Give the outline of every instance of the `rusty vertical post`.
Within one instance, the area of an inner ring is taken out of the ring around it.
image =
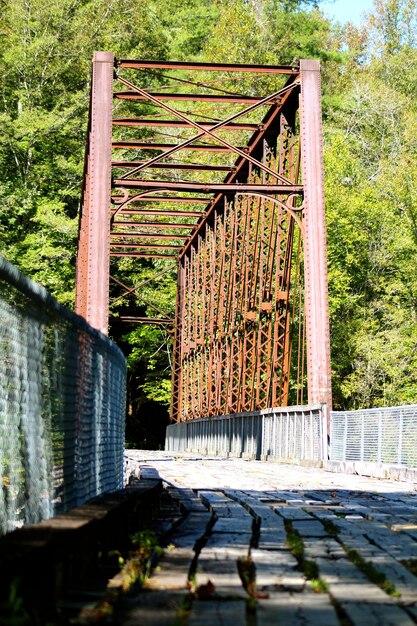
[[[95,52],[92,65],[92,75],[89,130],[83,193],[83,204],[81,208],[79,240],[77,263],[76,312],[84,317],[90,325],[106,334],[108,329],[110,235],[109,215],[111,187],[111,151],[113,74],[114,56],[112,52]]]
[[[181,261],[178,264],[175,324],[175,334],[173,342],[173,347],[172,382],[171,411],[171,420],[177,422],[182,421],[183,399],[182,391],[183,355],[183,345],[184,341],[183,332],[184,301],[186,282],[186,271]]]
[[[301,130],[302,174],[304,190],[305,218],[305,236],[304,247],[306,322],[308,394],[308,403],[327,403],[329,417],[332,399],[331,390],[330,341],[327,274],[325,216],[324,197],[324,177],[322,143],[322,123],[320,77],[320,63],[316,60],[300,60],[301,86]]]

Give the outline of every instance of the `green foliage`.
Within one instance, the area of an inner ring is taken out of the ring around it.
[[[166,0],[158,5],[159,18],[166,34],[170,51],[170,58],[174,60],[188,60],[199,55],[212,30],[216,25],[219,14],[218,6],[210,0],[184,0],[180,3],[176,0]]]
[[[399,53],[405,46],[415,48],[417,44],[417,4],[416,0],[374,0],[374,7],[369,20],[371,40],[375,48],[375,52],[383,56],[390,56]]]
[[[4,0],[0,17],[0,121],[3,131],[0,140],[0,251],[28,275],[42,283],[65,304],[73,303],[75,251],[78,220],[77,215],[80,191],[88,105],[88,84],[92,54],[95,49],[111,49],[121,55],[165,57],[166,46],[162,28],[154,25],[153,19],[155,11],[151,2],[115,0],[109,4],[106,0]]]
[[[300,58],[319,58],[323,69],[325,152],[325,171],[334,398],[336,409],[417,402],[417,277],[417,83],[416,0],[375,0],[366,28],[331,24],[323,15],[314,0],[194,0],[178,1],[126,0],[3,0],[0,24],[0,251],[28,275],[42,283],[65,304],[73,304],[78,213],[88,104],[90,64],[93,50],[113,50],[118,57],[189,59],[230,62],[283,64],[296,62]],[[168,406],[171,376],[170,335],[161,327],[138,327],[128,333],[116,321],[128,305],[140,315],[173,316],[175,295],[175,273],[174,269],[112,305],[113,336],[120,341],[128,357],[130,371],[129,414],[133,418],[148,400]],[[140,284],[165,268],[164,264],[125,260],[110,269],[128,287]],[[223,86],[252,93],[268,92],[270,77],[237,79],[225,74]]]
[[[408,76],[415,75],[417,56],[402,51],[383,62],[377,59],[363,72],[356,76],[338,107],[333,108],[326,125],[325,155],[330,297],[335,407],[355,408],[416,402],[417,380],[415,374],[417,337],[415,324],[417,287],[414,268],[417,260],[416,217],[416,152],[415,131],[417,121],[414,100],[415,88],[412,81],[395,83],[394,76],[399,60],[407,58],[406,71]]]
[[[339,44],[338,40],[331,31],[331,26],[320,11],[315,7],[316,3],[310,3],[293,0],[282,2],[275,0],[265,0],[265,2],[247,2],[243,0],[218,0],[217,4],[220,10],[219,18],[204,49],[205,56],[212,60],[251,63],[289,64],[298,62],[298,58],[319,58],[324,61],[340,58]]]
[[[10,588],[8,598],[6,602],[0,605],[0,626],[28,626],[32,620],[24,607],[24,602],[19,590],[20,584],[20,578],[15,578],[10,585]]]

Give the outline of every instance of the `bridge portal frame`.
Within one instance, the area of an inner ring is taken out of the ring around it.
[[[96,52],[93,61],[89,127],[84,176],[84,186],[81,207],[77,271],[76,311],[94,327],[107,334],[108,328],[109,282],[109,266],[110,256],[173,257],[162,252],[111,252],[110,246],[111,226],[111,158],[112,148],[111,127],[118,121],[112,118],[113,84],[113,71],[114,57],[112,52]],[[302,171],[304,198],[305,291],[308,397],[309,403],[326,403],[330,412],[331,406],[330,337],[328,307],[326,241],[324,202],[320,75],[320,66],[318,60],[301,60],[299,69],[301,122],[300,143],[302,154]],[[118,64],[125,67],[144,67],[144,62],[154,69],[159,67],[158,62],[134,61],[122,61]],[[263,66],[249,66],[227,65],[229,71],[269,71]],[[182,308],[182,279],[180,270],[176,320],[179,327]],[[183,256],[197,235],[196,230],[184,247]],[[199,69],[218,70],[217,64],[205,65]],[[164,62],[163,67],[171,69],[179,64]],[[181,67],[194,69],[195,64],[184,63]],[[285,73],[285,68],[275,66],[276,72]],[[153,94],[143,92],[143,96],[155,99]],[[150,185],[152,191],[157,191],[155,185]],[[211,206],[220,198],[217,194]],[[296,73],[288,68],[289,75]],[[178,353],[178,344],[173,351]]]

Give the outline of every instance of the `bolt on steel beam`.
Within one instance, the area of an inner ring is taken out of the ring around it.
[[[307,363],[309,403],[326,403],[329,417],[332,404],[330,354],[330,337],[328,303],[325,215],[324,208],[324,174],[322,144],[322,125],[320,79],[320,66],[317,60],[304,60],[300,62],[301,82],[301,133],[305,215],[305,290],[307,333]]]
[[[110,205],[111,185],[111,131],[113,74],[114,55],[110,52],[95,52],[92,65],[92,74],[89,139],[86,154],[86,166],[84,176],[83,204],[81,208],[77,262],[76,301],[76,311],[86,319],[89,324],[106,334],[108,330],[109,255],[109,237],[110,225],[108,219],[108,209]]]

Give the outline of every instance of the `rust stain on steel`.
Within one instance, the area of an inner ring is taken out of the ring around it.
[[[126,140],[122,141],[114,141],[112,145],[113,149],[132,149],[155,150],[166,150],[172,152],[176,151],[180,149],[182,150],[210,152],[231,152],[231,149],[223,146],[201,144],[185,145],[161,143],[150,143],[131,140]],[[151,167],[145,161],[146,167]],[[167,157],[167,152],[162,155]],[[242,147],[238,149],[245,149]]]
[[[116,61],[116,67],[140,69],[146,68],[151,69],[162,69],[193,70],[208,71],[239,72],[260,73],[294,74],[298,74],[298,66],[288,66],[280,65],[276,66],[266,65],[231,64],[192,62],[158,61],[136,60],[126,60],[122,59]]]
[[[307,333],[307,353],[308,397],[310,403],[327,402],[329,420],[332,401],[331,391],[330,338],[328,307],[325,215],[324,202],[324,173],[322,147],[322,128],[320,74],[319,61],[303,60],[300,66],[302,86],[301,95],[301,131],[303,178],[305,199],[305,290]]]
[[[146,196],[146,198],[141,197],[137,197],[131,198],[131,201],[136,203],[153,202],[161,203],[164,202],[186,204],[202,204],[207,205],[207,198],[199,197],[193,197],[169,196],[163,195],[165,196]],[[180,210],[176,212],[179,214],[191,213],[195,213],[197,211],[182,211]],[[119,196],[113,196],[112,199],[116,204],[119,204]],[[155,211],[163,213],[163,210],[155,209],[153,210]],[[199,215],[205,212],[202,210],[198,212]],[[122,212],[127,212],[127,210],[123,208]],[[142,213],[143,212],[148,209],[141,209]]]
[[[116,321],[120,321],[128,323],[139,324],[147,324],[156,325],[169,326],[169,327],[173,326],[174,321],[169,318],[156,318],[146,317],[124,316],[120,316],[113,319]]]
[[[149,92],[143,93],[139,93],[135,91],[129,91],[114,92],[114,97],[118,99],[141,100],[145,100],[151,97],[155,98],[161,101],[169,100],[193,102],[216,102],[239,103],[258,103],[265,99],[261,96],[235,95],[222,95],[183,93]]]
[[[111,188],[111,130],[113,75],[114,54],[110,52],[96,52],[93,60],[89,132],[84,183],[83,204],[81,211],[79,245],[77,263],[77,284],[76,311],[81,315],[94,327],[107,334],[108,328],[109,257],[109,212]]]
[[[188,128],[189,124],[182,120],[167,120],[136,118],[121,118],[117,119],[113,119],[113,125],[118,126],[130,126],[159,127],[165,127]],[[257,130],[259,125],[251,123],[234,123],[223,124],[223,128],[231,130]],[[198,121],[199,126],[210,128],[213,126],[213,122]]]
[[[147,233],[119,231],[112,231],[109,235],[113,238],[153,238],[175,240],[184,240],[188,239],[189,235],[184,235],[161,233]]]
[[[127,189],[130,188],[153,189],[163,188],[167,190],[188,191],[194,192],[211,193],[215,192],[226,193],[233,191],[237,191],[268,192],[272,194],[277,194],[302,193],[303,189],[302,185],[294,185],[290,184],[286,185],[270,183],[271,184],[229,183],[225,184],[169,181],[144,180],[124,179],[116,179],[114,183],[116,187],[122,186]]]
[[[161,222],[151,222],[129,221],[113,221],[113,227],[125,226],[147,228],[158,228],[160,233],[164,229],[175,229],[173,230],[182,229],[194,229],[194,224],[173,223]]]
[[[216,171],[233,171],[233,166],[215,165],[210,165],[190,163],[182,163],[171,162],[167,163],[155,163],[147,169],[159,169],[180,170]],[[142,165],[146,161],[113,161],[112,166],[116,168],[134,168]]]
[[[301,61],[301,67],[121,60],[117,62],[116,88],[110,99],[119,101],[120,117],[106,121],[109,133],[114,132],[109,149],[125,151],[118,160],[107,159],[113,170],[113,190],[105,205],[106,223],[90,224],[80,231],[80,248],[86,247],[90,255],[86,267],[94,266],[90,228],[97,226],[102,232],[105,260],[123,258],[177,261],[178,273],[177,299],[174,323],[172,419],[179,421],[205,416],[258,409],[288,404],[293,363],[293,337],[301,351],[304,341],[304,330],[296,328],[296,320],[305,316],[293,307],[303,298],[292,298],[294,272],[305,235],[306,299],[309,398],[312,402],[331,401],[330,372],[328,365],[328,321],[324,247],[319,74],[316,62]],[[231,72],[269,73],[275,82],[272,93],[263,96],[225,91],[224,79]],[[133,69],[144,71],[165,70],[166,91],[132,82]],[[161,312],[158,318],[124,314],[121,319],[128,323],[168,324],[168,317]],[[114,301],[140,294],[138,286],[132,288],[115,279]],[[85,203],[90,195],[91,166],[86,172]],[[199,80],[198,71],[211,71],[214,80]],[[212,119],[211,102],[222,103],[216,119]],[[174,90],[176,81],[186,85],[188,93]],[[301,93],[301,133],[298,107]],[[173,101],[182,101],[181,109],[174,108]],[[80,272],[80,295],[84,286]],[[303,376],[299,374],[295,377],[302,385]]]

